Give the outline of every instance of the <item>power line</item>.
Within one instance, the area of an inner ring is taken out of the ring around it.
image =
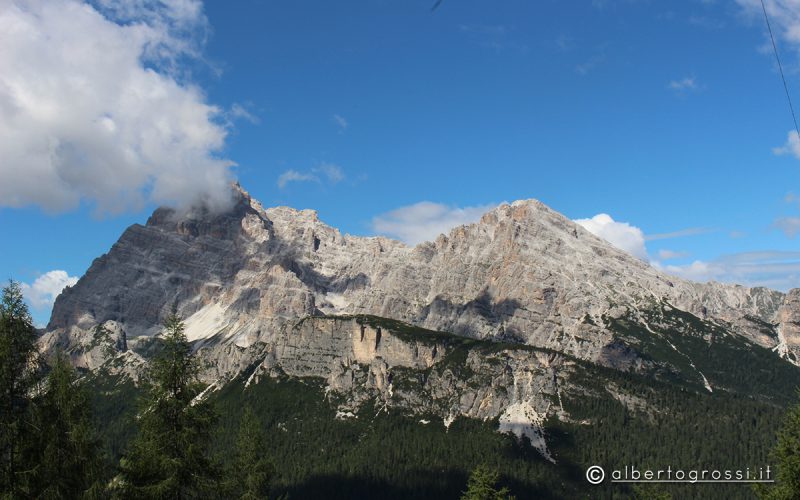
[[[768,29],[777,63],[779,67],[779,70],[787,98],[798,139],[800,141],[800,130],[792,103],[787,83],[779,56],[774,36],[772,31],[764,1],[765,0],[761,0],[762,9]]]

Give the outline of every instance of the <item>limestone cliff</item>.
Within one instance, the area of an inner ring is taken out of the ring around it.
[[[135,377],[151,351],[163,319],[174,306],[186,320],[187,334],[205,360],[205,379],[220,384],[256,366],[253,377],[276,372],[324,378],[332,391],[347,395],[343,408],[377,395],[390,404],[449,418],[455,415],[498,419],[501,425],[537,439],[534,422],[559,413],[553,399],[558,397],[558,369],[568,358],[643,373],[679,372],[712,391],[714,385],[693,362],[697,342],[710,346],[721,339],[770,350],[795,364],[800,358],[800,289],[786,294],[768,289],[686,281],[664,273],[614,247],[534,199],[505,204],[484,215],[478,223],[458,227],[433,241],[410,247],[388,238],[347,236],[321,222],[314,211],[263,207],[237,186],[235,208],[221,215],[198,209],[182,213],[162,208],[155,211],[145,225],[130,226],[108,253],[96,259],[85,275],[58,297],[42,343],[46,349],[58,345],[72,354],[75,364],[91,369],[110,367]],[[486,340],[505,347],[496,352],[470,349],[461,361],[481,382],[462,380],[438,369],[448,357],[448,342],[427,342],[397,336],[398,327],[381,330],[353,319],[365,315],[386,318],[431,331],[448,332],[459,338]],[[401,389],[397,382],[407,376],[415,380],[427,373],[415,392]],[[674,357],[654,348],[656,340],[675,349]],[[107,337],[96,339],[97,325],[105,326]]]

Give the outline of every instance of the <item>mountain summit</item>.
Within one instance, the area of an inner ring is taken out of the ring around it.
[[[236,203],[228,212],[156,210],[144,226],[131,225],[107,253],[95,260],[85,275],[58,297],[42,343],[46,349],[58,345],[71,354],[76,365],[93,370],[109,365],[135,378],[148,357],[165,316],[174,309],[185,319],[188,338],[206,361],[204,377],[219,387],[241,374],[252,380],[276,373],[323,378],[331,389],[346,394],[345,413],[377,393],[387,403],[437,413],[446,421],[459,415],[499,419],[501,428],[525,435],[548,457],[539,425],[548,416],[566,417],[561,406],[552,404],[569,386],[570,367],[581,361],[665,380],[678,379],[703,391],[723,390],[746,391],[755,388],[727,375],[720,357],[765,353],[750,363],[797,364],[800,354],[800,289],[789,292],[714,283],[696,283],[673,277],[618,249],[538,201],[529,200],[500,205],[473,224],[458,227],[432,241],[411,247],[387,238],[344,235],[320,221],[316,212],[283,207],[265,208],[236,185]],[[398,397],[399,368],[431,371],[461,347],[466,349],[460,363],[485,379],[485,384],[426,375],[426,386],[434,392],[422,398],[418,391]],[[98,341],[98,330],[109,333]]]

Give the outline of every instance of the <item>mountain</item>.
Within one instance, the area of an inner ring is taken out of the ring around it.
[[[105,256],[98,257],[78,283],[60,293],[41,341],[44,349],[62,348],[80,368],[136,381],[157,343],[163,318],[174,308],[186,320],[187,334],[204,362],[203,378],[221,395],[238,383],[241,390],[276,380],[316,380],[339,419],[355,419],[365,407],[442,421],[446,428],[461,418],[481,420],[525,439],[546,461],[559,462],[549,427],[593,422],[591,415],[578,416],[587,399],[603,398],[641,418],[654,418],[653,383],[662,391],[757,400],[772,408],[787,405],[800,378],[800,288],[787,292],[715,283],[695,283],[671,276],[616,248],[535,199],[501,205],[475,222],[413,248],[388,238],[344,235],[320,221],[315,211],[264,207],[235,185],[235,206],[222,215],[201,208],[182,212],[159,207],[145,224],[130,226]]]

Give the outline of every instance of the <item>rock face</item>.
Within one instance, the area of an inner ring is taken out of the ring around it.
[[[314,211],[279,207],[266,209],[236,186],[238,202],[229,213],[215,214],[202,210],[180,213],[164,208],[156,210],[145,225],[130,226],[108,253],[98,258],[75,286],[65,289],[56,301],[42,344],[46,349],[58,345],[73,354],[74,363],[94,370],[109,361],[108,351],[91,344],[96,325],[104,325],[116,350],[126,352],[124,361],[115,361],[119,371],[136,372],[131,366],[142,366],[164,317],[174,308],[186,319],[187,335],[206,360],[208,381],[227,380],[257,363],[265,373],[277,370],[293,375],[325,378],[333,390],[350,393],[349,402],[357,405],[362,378],[373,395],[396,391],[387,374],[399,370],[430,371],[445,355],[446,347],[396,341],[393,335],[376,338],[378,329],[362,330],[362,324],[302,318],[327,316],[372,315],[458,336],[550,350],[566,357],[626,370],[646,370],[651,362],[609,325],[620,318],[653,332],[648,319],[654,309],[675,311],[755,345],[770,349],[795,364],[800,358],[800,289],[785,294],[767,289],[713,283],[699,284],[669,276],[613,246],[535,200],[519,201],[496,208],[474,224],[459,227],[433,241],[410,247],[388,238],[347,236],[321,222]],[[433,408],[425,408],[447,419],[455,414],[497,419],[505,429],[514,430],[517,421],[529,422],[524,432],[534,442],[536,435],[529,424],[554,413],[545,407],[550,399],[532,393],[553,394],[549,364],[525,350],[507,354],[502,364],[511,371],[493,374],[488,386],[469,391],[430,375]],[[493,362],[469,356],[463,361],[478,373],[492,373]],[[458,405],[435,406],[458,393]],[[493,392],[494,383],[503,385],[506,396]]]
[[[800,360],[797,353],[800,353],[800,289],[792,289],[785,297],[783,303],[777,312],[776,316],[778,339],[778,344],[774,349],[782,356],[797,364]]]
[[[764,347],[780,348],[789,356],[797,347],[798,291],[786,295],[772,290],[714,283],[698,284],[672,277],[617,249],[537,201],[519,201],[488,212],[479,223],[459,227],[433,241],[412,248],[383,237],[362,238],[345,235],[319,221],[315,212],[282,207],[266,209],[239,189],[239,201],[231,212],[220,215],[199,212],[179,214],[169,209],[158,209],[144,226],[132,225],[106,255],[98,257],[80,281],[57,297],[47,335],[69,346],[100,322],[116,321],[132,343],[158,333],[163,316],[174,306],[187,320],[189,340],[216,339],[242,346],[269,341],[282,324],[313,314],[372,314],[469,337],[508,340],[555,349],[591,361],[603,360],[603,349],[614,340],[601,321],[602,315],[619,316],[656,300],[718,323]]]

